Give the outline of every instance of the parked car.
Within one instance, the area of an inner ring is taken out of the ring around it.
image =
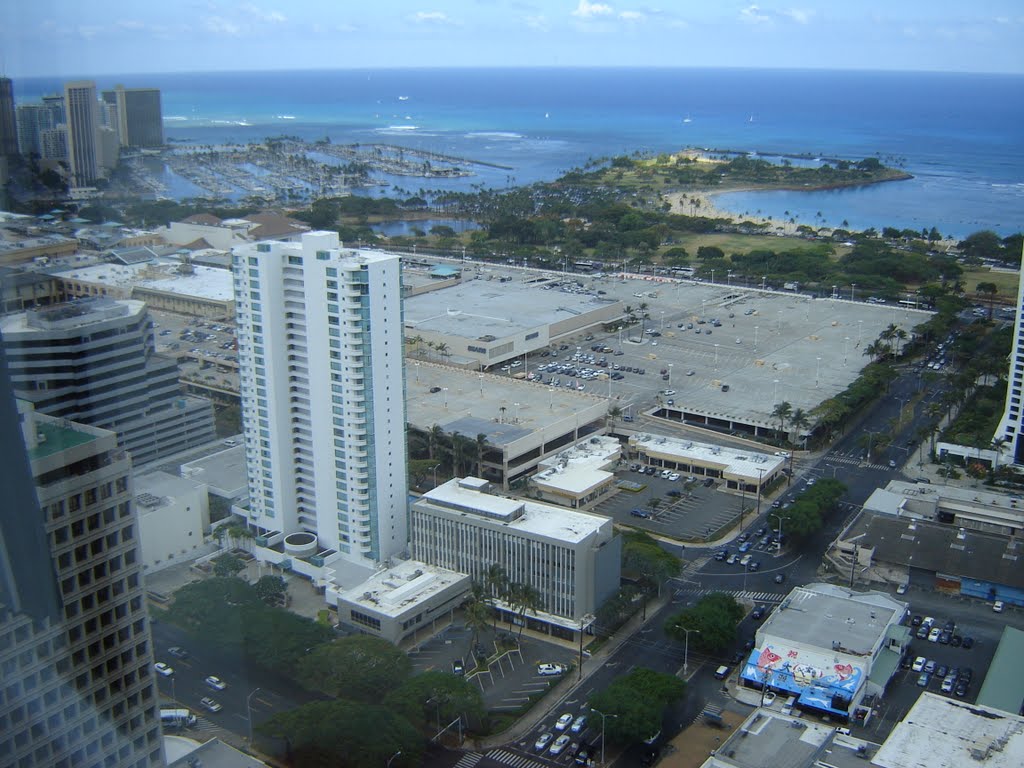
[[[922,672],[928,660],[924,657],[918,656],[914,661],[911,668],[913,672]]]
[[[154,667],[155,671],[162,676],[169,677],[173,675],[175,670],[167,664],[163,662],[155,662]]]
[[[537,666],[537,675],[546,676],[560,675],[564,673],[566,669],[564,665],[556,663],[539,663]]]
[[[942,631],[939,627],[934,627],[930,630],[927,638],[929,642],[938,642],[940,636],[941,636]]]
[[[926,672],[922,672],[919,676],[916,684],[920,687],[927,687],[930,681],[930,674]]]
[[[997,600],[993,603],[992,610],[997,613],[1002,613],[1004,610],[1004,602],[1000,600]]]
[[[175,658],[180,659],[187,659],[189,655],[188,651],[182,647],[174,646],[167,649],[168,654]]]
[[[452,661],[452,670],[453,674],[461,676],[465,674],[465,669],[464,664],[462,658],[457,658]]]

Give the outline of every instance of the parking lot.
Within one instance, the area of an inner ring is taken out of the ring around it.
[[[880,742],[906,714],[924,690],[974,704],[1001,636],[1002,626],[985,613],[991,613],[985,605],[962,602],[958,599],[932,594],[927,604],[918,605],[911,603],[912,616],[907,621],[908,626],[918,617],[923,624],[929,616],[940,630],[947,622],[954,621],[955,627],[949,636],[952,642],[944,643],[915,637],[919,626],[911,626],[915,636],[904,662],[890,683],[883,698],[874,704],[874,716],[864,728],[863,737]],[[944,677],[939,672],[949,675],[951,671],[956,672],[958,682],[970,678],[958,696],[955,681],[949,691],[942,691]],[[931,673],[914,670],[914,664],[919,657],[930,663]],[[953,635],[960,638],[960,645],[954,645]],[[964,638],[970,638],[970,648],[965,647]],[[936,603],[945,609],[935,611]]]
[[[409,654],[415,674],[433,670],[461,673],[479,685],[486,709],[493,711],[516,711],[528,704],[530,700],[561,680],[563,675],[572,671],[579,655],[565,646],[550,642],[531,634],[518,635],[518,627],[511,634],[505,624],[481,632],[474,648],[471,630],[460,624],[452,624]],[[540,674],[537,668],[539,664],[557,664],[564,668],[563,674]],[[516,650],[516,638],[520,644]]]
[[[156,325],[155,332],[158,353],[178,359],[180,376],[197,380],[208,385],[238,391],[238,365],[234,323],[211,321],[159,310],[149,309]]]
[[[752,495],[744,498],[717,490],[717,485],[706,486],[704,478],[690,479],[684,476],[674,482],[658,474],[650,475],[628,470],[619,474],[622,478],[642,485],[642,490],[635,492],[623,490],[596,506],[594,512],[614,518],[616,522],[682,540],[704,540],[738,518],[742,502],[750,520],[757,501]],[[651,505],[652,498],[659,500],[656,506]]]

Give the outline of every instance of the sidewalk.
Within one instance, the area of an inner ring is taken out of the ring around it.
[[[477,741],[473,745],[473,750],[485,752],[490,749],[521,739],[541,721],[553,713],[555,709],[563,706],[561,702],[582,690],[592,674],[602,667],[604,662],[618,650],[628,639],[669,602],[671,595],[670,590],[665,590],[665,594],[650,601],[647,605],[646,614],[648,618],[644,620],[642,612],[635,615],[621,627],[611,639],[589,659],[585,659],[582,668],[574,671],[576,678],[566,687],[565,682],[569,675],[550,693],[527,713],[502,733],[493,735]]]

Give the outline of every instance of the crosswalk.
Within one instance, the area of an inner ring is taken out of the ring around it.
[[[891,468],[887,465],[872,463],[864,464],[861,459],[854,456],[839,455],[833,454],[829,454],[824,460],[828,462],[834,462],[846,465],[866,468],[883,471]]]
[[[740,590],[718,590],[712,589],[692,590],[680,589],[675,592],[676,597],[688,596],[697,597],[697,598],[716,593],[722,593],[730,595],[738,600],[742,600],[756,602],[780,602],[784,599],[784,595],[772,592],[759,592]]]
[[[470,752],[463,755],[453,768],[474,768],[484,757],[482,754],[474,752]]]
[[[490,750],[486,755],[487,758],[515,768],[545,768],[544,764],[524,756],[502,749]]]

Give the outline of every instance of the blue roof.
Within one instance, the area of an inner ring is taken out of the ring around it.
[[[430,274],[436,276],[454,276],[460,274],[461,270],[447,265],[438,265],[430,271]]]

